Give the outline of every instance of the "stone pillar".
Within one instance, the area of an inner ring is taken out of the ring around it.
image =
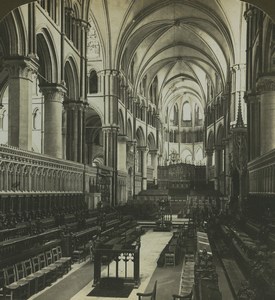
[[[70,101],[70,100],[65,103],[66,110],[67,112],[66,116],[67,130],[66,141],[67,159],[78,162],[83,163],[83,154],[84,132],[85,132],[84,127],[84,122],[85,116],[83,103],[80,101]]]
[[[138,147],[139,152],[140,150],[141,156],[141,164],[142,182],[141,189],[144,190],[148,189],[147,188],[147,160],[148,148],[146,147]]]
[[[212,167],[213,151],[212,149],[207,149],[206,152],[206,177],[208,182],[209,180],[211,175],[210,168]]]
[[[275,149],[275,102],[274,100],[275,96],[275,76],[263,76],[258,80],[257,85],[257,90],[260,94],[261,109],[260,110],[260,145],[261,143],[260,155],[262,155],[274,149]]]
[[[127,149],[127,145],[128,137],[125,135],[118,135],[118,151],[117,155],[118,165],[118,170],[122,171],[127,172],[126,167]]]
[[[5,66],[9,71],[9,97],[8,130],[8,144],[26,150],[32,150],[32,93],[33,73],[37,71],[38,67],[38,63],[33,59],[21,56],[19,57],[11,57],[5,60]]]
[[[44,96],[45,109],[44,144],[44,153],[51,156],[58,158],[62,158],[63,154],[62,147],[62,104],[66,90],[65,90],[64,86],[56,84],[50,84],[41,86],[39,86]]]
[[[151,156],[151,163],[154,169],[153,172],[153,177],[155,181],[154,183],[156,183],[158,176],[158,153],[157,149],[153,150],[149,150],[151,151],[149,152]]]

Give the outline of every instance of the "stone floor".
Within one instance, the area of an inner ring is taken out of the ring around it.
[[[156,267],[157,260],[162,250],[168,242],[172,236],[172,232],[157,232],[149,231],[141,237],[141,244],[140,255],[141,259],[140,268],[141,272],[140,273],[141,280],[139,288],[133,290],[127,300],[137,300],[136,292],[144,292],[149,283],[153,273],[155,271]],[[94,297],[87,297],[92,288],[92,280],[78,293],[73,297],[72,296],[71,300],[109,300],[112,298]],[[114,274],[115,270],[115,261],[110,266],[110,275]],[[120,270],[120,275],[123,276],[124,272],[123,264]],[[107,270],[106,269],[102,271],[102,277],[106,275]],[[114,298],[117,300],[125,300],[128,298]],[[132,272],[130,266],[128,266],[128,272]]]
[[[173,232],[154,232],[150,230],[141,237],[141,248],[140,253],[141,261],[140,265],[141,275],[141,282],[139,288],[133,290],[128,298],[113,298],[117,300],[137,300],[136,292],[148,292],[152,290],[155,280],[158,280],[157,297],[158,300],[172,300],[172,294],[178,294],[180,284],[180,280],[182,268],[182,261],[177,267],[169,267],[157,268],[156,264],[162,250],[170,239]],[[93,264],[88,260],[80,264],[74,264],[72,270],[65,276],[43,291],[30,298],[34,300],[108,300],[114,299],[107,297],[96,297],[86,296],[92,291],[93,275]],[[219,286],[224,300],[229,300],[233,299],[224,271],[219,261],[215,258],[215,262],[219,279]],[[113,275],[115,271],[115,263],[110,263],[110,275]],[[124,264],[122,263],[119,270],[120,277],[124,277]],[[106,276],[107,272],[107,267],[102,267],[102,277]],[[128,264],[128,274],[133,273],[133,268]]]

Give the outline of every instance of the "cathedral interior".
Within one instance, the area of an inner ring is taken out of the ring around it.
[[[271,0],[115,0],[18,0],[1,2],[0,19],[0,299],[75,300],[103,299],[200,300],[275,300],[275,7]]]

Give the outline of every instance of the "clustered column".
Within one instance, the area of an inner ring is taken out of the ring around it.
[[[82,163],[83,161],[83,134],[84,134],[83,130],[84,116],[85,112],[83,103],[80,101],[67,101],[65,104],[67,117],[66,118],[67,127],[66,144],[66,159]]]
[[[8,132],[8,144],[23,149],[28,150],[32,150],[32,92],[33,74],[38,70],[38,62],[31,58],[21,56],[23,57],[10,58],[6,59],[5,64],[6,67],[9,71],[9,99]]]

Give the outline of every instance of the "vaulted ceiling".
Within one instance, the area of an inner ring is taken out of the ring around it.
[[[138,1],[124,0],[115,1],[92,0],[91,4],[94,23],[97,28],[100,37],[103,50],[103,68],[122,69],[128,78],[130,78],[131,67],[134,63],[132,84],[136,93],[145,75],[147,79],[147,96],[151,84],[157,75],[158,81],[158,91],[160,107],[164,108],[168,105],[182,99],[190,97],[196,99],[204,108],[207,97],[207,83],[215,87],[218,80],[224,88],[230,77],[230,69],[234,64],[245,63],[245,40],[244,36],[246,23],[243,17],[246,5],[238,0],[155,0]]]

